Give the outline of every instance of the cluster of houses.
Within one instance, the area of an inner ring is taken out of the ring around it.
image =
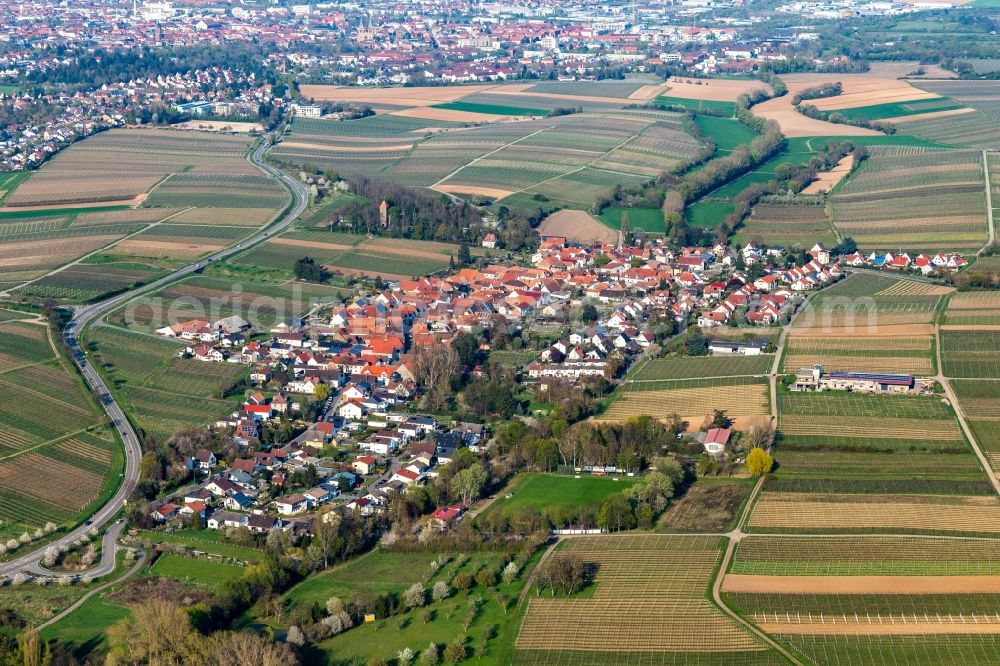
[[[394,417],[391,423],[360,443],[361,451],[348,463],[334,463],[315,455],[330,442],[323,420],[289,443],[233,460],[227,469],[219,469],[220,462],[210,450],[199,450],[187,460],[187,466],[201,481],[185,491],[157,504],[149,514],[154,523],[165,523],[180,519],[199,520],[210,529],[241,528],[260,533],[280,529],[309,532],[311,515],[337,500],[338,509],[369,515],[385,510],[394,495],[404,492],[409,485],[426,483],[464,447],[477,452],[483,444],[486,432],[481,424],[459,423],[447,430],[429,416]],[[460,515],[463,507],[444,507],[440,522],[447,525]],[[294,480],[305,477],[318,479],[311,487],[292,487]]]
[[[865,255],[860,252],[855,252],[842,259],[847,266],[906,271],[916,271],[926,276],[937,273],[956,272],[967,266],[969,262],[965,257],[957,253],[938,253],[932,256],[922,253],[914,257],[904,252],[897,253],[887,252],[883,254],[875,252]]]
[[[123,126],[140,118],[144,110],[156,106],[171,107],[194,116],[218,116],[257,117],[260,104],[283,106],[282,98],[274,96],[269,84],[256,81],[253,73],[245,74],[218,66],[180,73],[104,84],[94,90],[47,94],[38,99],[27,92],[0,92],[0,116],[20,119],[6,124],[0,134],[0,171],[14,171],[35,168],[51,156],[76,141],[106,129]]]

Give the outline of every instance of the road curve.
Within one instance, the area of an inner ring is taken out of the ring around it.
[[[68,548],[80,537],[93,528],[100,528],[109,522],[124,505],[139,481],[139,463],[142,453],[138,435],[98,373],[87,360],[79,344],[78,335],[90,323],[99,317],[144,294],[155,291],[164,285],[203,268],[207,263],[224,259],[279,234],[301,215],[309,203],[309,193],[305,186],[287,174],[267,164],[263,158],[271,142],[268,134],[248,157],[249,161],[280,181],[290,194],[286,212],[278,220],[247,240],[189,265],[153,282],[98,303],[77,308],[63,331],[64,339],[87,384],[99,398],[102,407],[121,438],[125,451],[125,469],[121,486],[112,498],[85,522],[55,541],[46,543],[7,562],[0,564],[0,575],[12,575],[18,571],[37,572],[41,568],[40,561],[49,547],[62,545]],[[113,546],[104,550],[101,563],[94,570],[103,575],[114,569]],[[79,575],[92,575],[90,570]],[[109,560],[112,568],[106,571]]]

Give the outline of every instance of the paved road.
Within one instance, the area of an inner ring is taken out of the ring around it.
[[[139,480],[139,463],[142,453],[138,435],[96,371],[87,360],[76,337],[90,323],[99,317],[144,294],[152,292],[169,283],[203,268],[207,263],[223,259],[279,234],[301,215],[309,204],[308,189],[297,180],[264,162],[264,155],[270,144],[270,138],[266,137],[247,159],[284,183],[290,195],[290,206],[286,213],[276,222],[252,237],[151,283],[95,304],[77,308],[63,332],[64,338],[86,382],[99,397],[102,407],[124,443],[126,461],[122,484],[112,499],[85,522],[56,541],[45,544],[10,561],[0,565],[0,575],[10,575],[19,571],[38,571],[46,549],[53,545],[70,545],[92,528],[101,528],[124,506]],[[110,548],[104,548],[102,561],[93,571],[107,573],[113,569],[116,534]]]

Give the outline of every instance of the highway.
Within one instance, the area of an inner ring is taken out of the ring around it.
[[[97,372],[87,360],[78,342],[78,335],[89,324],[101,316],[144,294],[152,292],[169,283],[203,268],[207,263],[224,259],[281,233],[303,213],[309,202],[308,188],[289,175],[265,163],[263,157],[271,143],[269,134],[249,156],[248,160],[283,183],[291,196],[284,215],[255,235],[231,247],[182,268],[167,276],[104,301],[75,309],[72,318],[63,329],[63,336],[86,382],[98,397],[101,405],[123,442],[125,453],[125,468],[121,485],[113,497],[84,523],[54,541],[45,543],[5,563],[0,564],[0,574],[9,576],[21,571],[34,574],[44,571],[40,563],[46,549],[53,545],[70,547],[73,542],[93,528],[99,529],[109,522],[125,504],[139,481],[139,463],[142,455],[141,444],[137,433]],[[81,575],[109,573],[114,567],[114,541],[109,549],[107,541],[102,551],[102,560],[95,568]],[[121,531],[121,525],[111,527],[115,537]]]

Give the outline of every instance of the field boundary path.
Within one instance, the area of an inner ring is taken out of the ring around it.
[[[428,189],[434,190],[438,186],[457,174],[464,169],[505,149],[545,131],[553,126],[546,126],[526,135],[509,142],[470,161],[462,165],[433,184]]]
[[[37,627],[38,630],[42,630],[60,621],[81,607],[86,601],[108,588],[122,582],[135,575],[142,567],[145,563],[145,551],[140,551],[135,564],[121,576],[111,581],[105,583],[91,590],[84,595],[70,606]]]
[[[992,189],[990,172],[989,168],[988,151],[983,149],[982,153],[986,199],[986,207],[988,230],[988,237],[986,245],[976,255],[981,256],[983,252],[993,244],[996,238],[995,231],[992,197]]]
[[[305,186],[288,174],[266,163],[264,156],[271,143],[268,136],[247,156],[247,160],[277,180],[288,193],[287,202],[276,221],[247,239],[147,284],[101,302],[76,308],[71,319],[63,330],[64,341],[72,353],[73,358],[89,388],[98,396],[103,409],[122,441],[125,451],[125,468],[119,488],[112,498],[84,523],[71,530],[61,537],[0,565],[0,575],[10,575],[22,570],[30,570],[38,566],[48,547],[61,545],[68,548],[78,539],[92,529],[101,527],[111,521],[127,501],[139,479],[139,461],[142,454],[138,436],[130,421],[95,369],[87,360],[79,344],[78,335],[92,322],[108,312],[159,288],[201,269],[208,263],[221,260],[280,234],[304,212],[309,203],[309,193]]]

